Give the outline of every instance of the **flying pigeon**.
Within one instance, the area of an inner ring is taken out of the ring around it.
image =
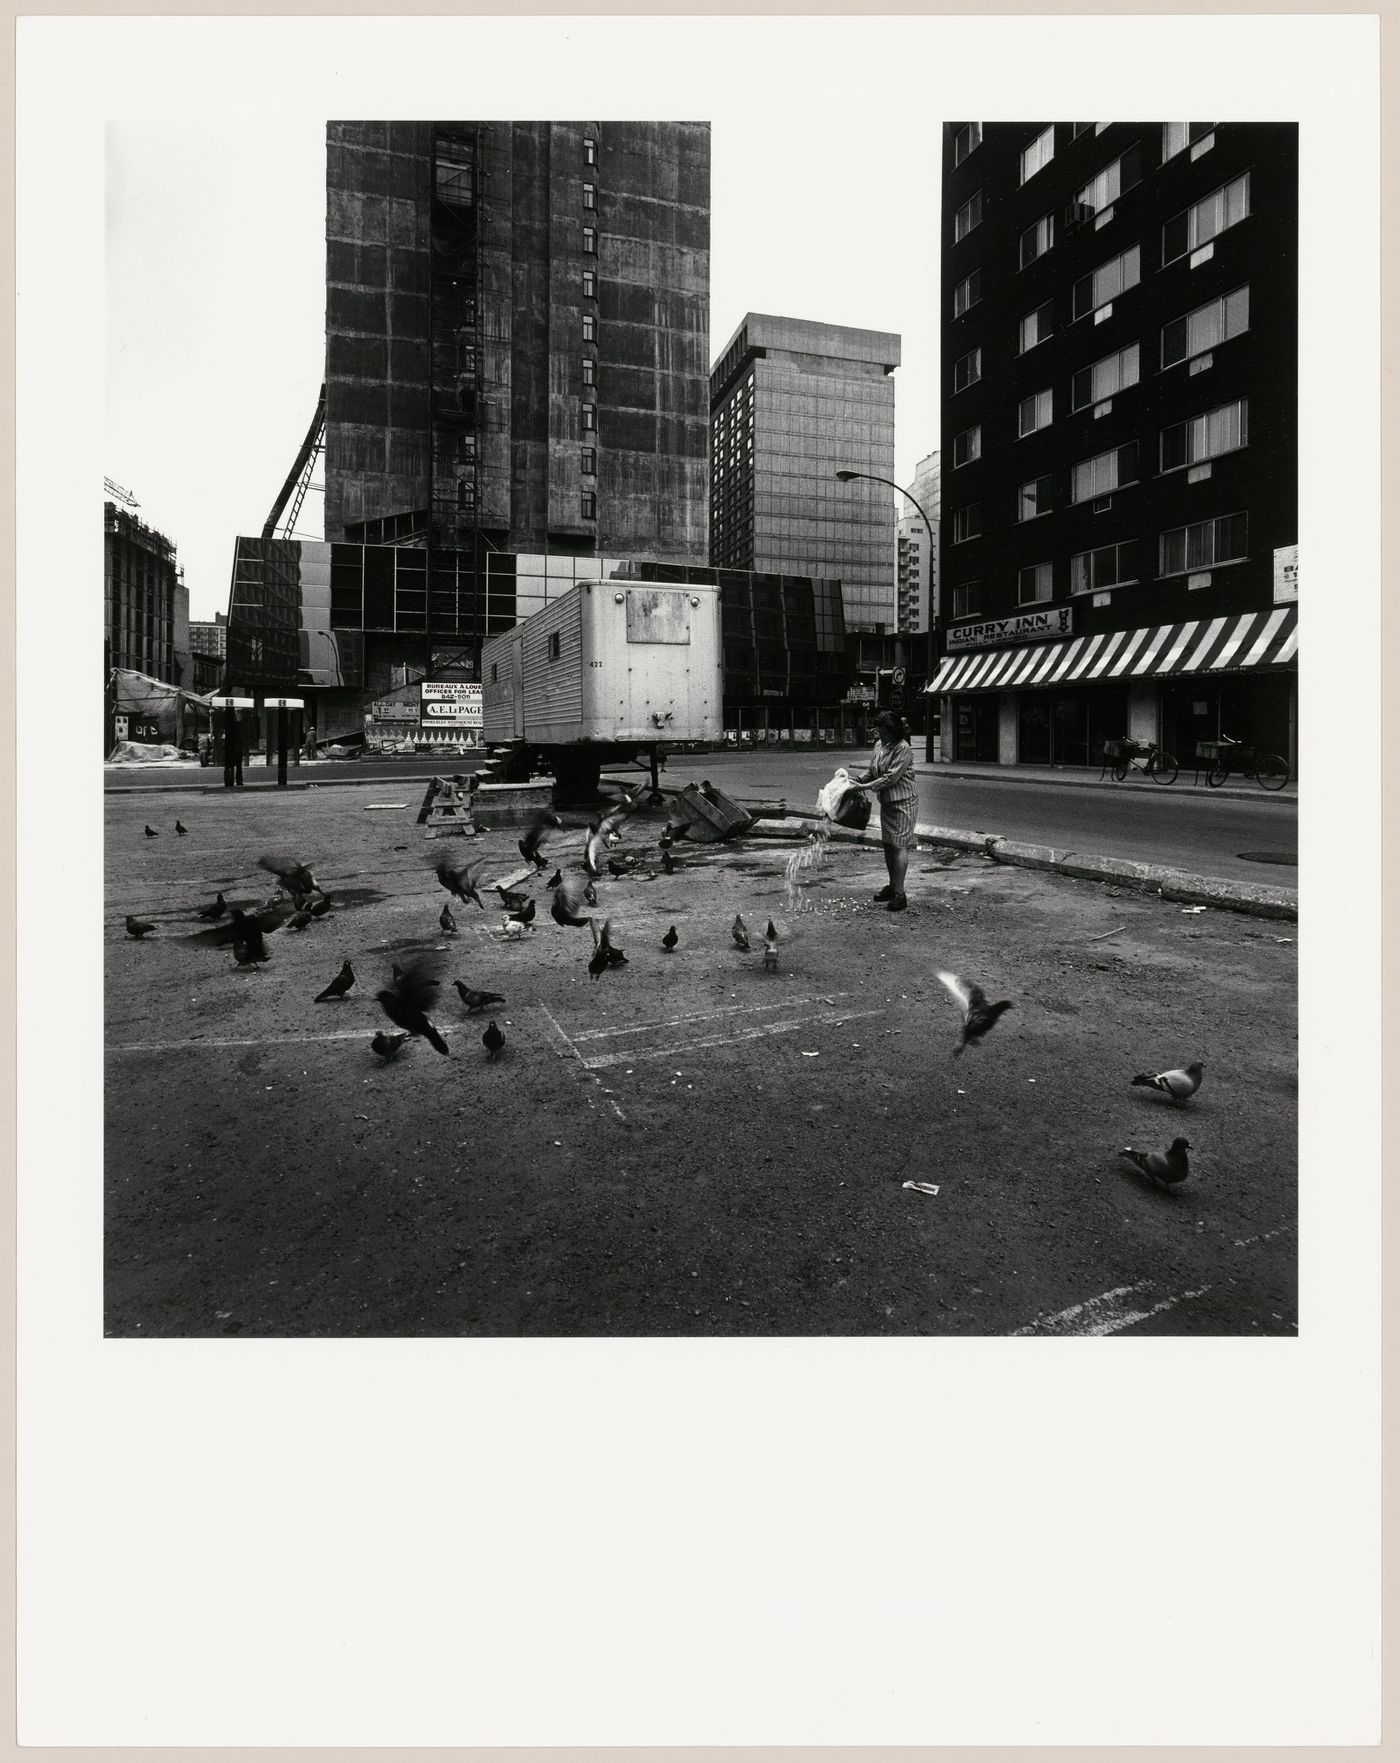
[[[502,995],[470,989],[460,979],[453,982],[469,1014],[473,1014],[491,1004],[506,1002]]]
[[[457,929],[456,922],[451,912],[449,904],[445,902],[439,917],[439,923],[442,930],[449,934],[455,934]]]
[[[455,868],[448,859],[444,858],[435,866],[435,873],[441,885],[462,902],[473,901],[481,910],[485,909],[479,890],[481,879],[488,865],[486,858],[470,861]]]
[[[540,852],[540,846],[545,832],[552,827],[563,827],[563,822],[558,815],[551,810],[538,810],[532,815],[527,831],[518,842],[518,848],[522,857],[539,869],[547,868],[547,863]]]
[[[505,1045],[506,1039],[504,1034],[498,1027],[494,1019],[491,1019],[481,1038],[483,1043],[487,1050],[488,1057],[494,1059]]]
[[[1195,1061],[1182,1068],[1164,1071],[1154,1075],[1138,1074],[1131,1081],[1133,1086],[1144,1086],[1159,1090],[1178,1103],[1185,1101],[1199,1089],[1203,1076],[1203,1062]]]
[[[1165,1153],[1141,1152],[1125,1146],[1118,1154],[1127,1160],[1144,1176],[1157,1186],[1169,1190],[1183,1182],[1189,1174],[1189,1162],[1186,1153],[1190,1146],[1186,1138],[1176,1137]]]
[[[125,921],[128,936],[136,940],[140,940],[157,928],[153,922],[142,921],[128,914]]]
[[[188,829],[177,818],[175,825],[175,830],[178,836],[182,837],[187,836]]]
[[[572,873],[555,891],[550,910],[554,921],[563,926],[582,926],[591,922],[588,917],[579,915],[578,909],[586,895],[586,890],[578,887],[578,877]]]
[[[199,919],[211,922],[217,922],[224,914],[227,909],[224,897],[221,890],[211,905],[198,911]]]
[[[396,1058],[409,1038],[407,1031],[392,1034],[384,1031],[377,1031],[372,1038],[370,1045],[372,1051],[386,1061]]]
[[[955,1057],[969,1045],[975,1044],[993,1027],[1004,1012],[1014,1007],[1009,999],[989,1004],[982,988],[976,985],[967,985],[955,974],[939,972],[937,978],[962,1008],[963,1016],[958,1044],[954,1051]]]
[[[258,859],[258,866],[276,875],[286,892],[292,896],[312,894],[318,891],[315,877],[309,867],[298,860],[279,853],[268,853]]]
[[[159,836],[158,832],[150,827],[148,823],[144,825],[144,833],[147,838],[154,838]]]
[[[355,983],[355,975],[351,964],[347,958],[343,963],[339,972],[317,996],[314,1001],[319,1002],[343,998]]]
[[[247,914],[235,908],[232,914],[232,942],[235,959],[239,967],[247,967],[266,962],[269,958],[261,927],[256,917]]]
[[[679,941],[678,933],[673,923],[662,940],[662,947],[669,953],[673,952]]]
[[[447,1055],[449,1050],[446,1042],[426,1015],[426,1010],[432,1003],[438,987],[438,981],[425,961],[420,957],[399,974],[393,986],[381,989],[376,996],[384,1012],[395,1025],[409,1034],[424,1036],[440,1054]]]
[[[741,949],[747,952],[750,948],[749,933],[741,915],[737,914],[731,928],[734,942]]]

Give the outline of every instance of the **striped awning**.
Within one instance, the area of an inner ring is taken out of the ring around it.
[[[1291,605],[1262,612],[1110,632],[1020,647],[993,649],[946,657],[924,693],[1009,690],[1154,677],[1272,667],[1297,667],[1297,606]]]

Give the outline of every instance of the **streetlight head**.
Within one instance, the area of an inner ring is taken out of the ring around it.
[[[862,475],[854,470],[846,469],[839,469],[835,472],[835,476],[838,480],[848,482]]]

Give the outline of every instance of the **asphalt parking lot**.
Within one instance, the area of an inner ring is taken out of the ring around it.
[[[765,839],[677,849],[674,876],[656,872],[657,814],[631,821],[618,854],[638,857],[638,872],[596,887],[628,964],[590,978],[591,933],[540,918],[519,940],[504,935],[501,912],[456,906],[458,933],[443,935],[434,862],[446,850],[491,858],[493,876],[518,873],[517,828],[430,842],[415,823],[422,792],[402,786],[202,797],[183,810],[160,804],[157,840],[143,837],[152,797],[107,797],[106,1331],[118,1336],[798,1335],[1084,1333],[1292,1334],[1297,1328],[1296,928],[928,849],[911,861],[908,913],[890,916],[870,899],[885,877],[878,849],[829,844],[790,885],[786,865],[804,847]],[[218,891],[249,905],[274,891],[256,857],[275,848],[310,862],[334,907],[305,931],[273,930],[266,967],[237,969],[225,937],[195,915]],[[392,965],[421,950],[442,966],[436,1017],[449,1057],[416,1040],[388,1065],[370,1051]],[[935,976],[949,969],[1016,1003],[984,1044],[955,1059],[956,1011]],[[1180,1133],[1191,1141],[1192,1176],[1176,1193],[1150,1189],[1115,1153],[1124,1144],[1159,1150]],[[1129,1080],[1197,1056],[1208,1063],[1202,1091],[1180,1108]],[[492,1060],[451,979],[505,995],[492,1012],[508,1040]],[[545,846],[566,869],[580,857],[582,816]],[[347,957],[358,979],[343,1001],[312,1002]],[[761,933],[771,915],[780,933],[777,971],[764,970]],[[128,911],[158,925],[141,943],[124,934]],[[756,934],[746,955],[729,933],[737,911]]]

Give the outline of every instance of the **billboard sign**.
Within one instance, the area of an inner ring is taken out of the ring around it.
[[[1065,637],[1072,634],[1073,610],[1070,606],[947,630],[946,643],[948,650],[986,647],[1016,643],[1030,643]]]
[[[479,683],[459,681],[445,682],[423,681],[420,688],[422,699],[422,721],[425,727],[467,729],[481,729],[483,720],[482,707],[482,687]]]

